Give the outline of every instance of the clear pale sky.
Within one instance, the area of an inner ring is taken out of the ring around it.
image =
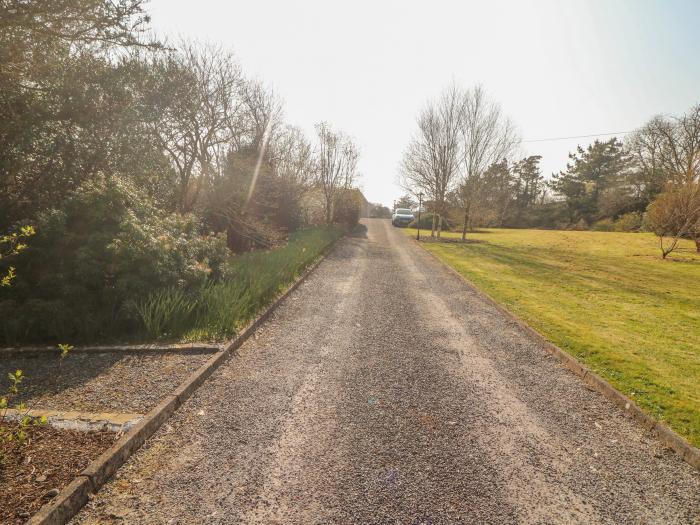
[[[263,2],[235,2],[220,0],[152,0],[148,6],[154,30],[161,35],[217,42],[234,52],[247,75],[264,81],[284,99],[286,120],[312,134],[314,123],[324,120],[352,135],[361,148],[361,186],[368,200],[389,205],[403,192],[396,184],[399,160],[414,128],[416,115],[425,102],[453,81],[469,86],[480,82],[516,124],[525,140],[633,130],[655,114],[679,114],[700,101],[700,0],[489,1],[396,1],[270,0]],[[548,175],[565,167],[568,152],[594,138],[523,143],[522,154],[541,154],[543,172]]]

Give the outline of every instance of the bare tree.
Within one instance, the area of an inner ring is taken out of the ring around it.
[[[241,100],[244,105],[244,111],[238,121],[232,122],[231,136],[235,138],[247,138],[255,148],[259,150],[269,144],[264,140],[266,136],[271,139],[276,134],[277,130],[282,124],[282,102],[273,90],[266,88],[261,82],[249,80],[241,84],[240,95]],[[239,148],[245,145],[238,143],[234,145]]]
[[[653,121],[657,133],[663,138],[662,159],[663,168],[667,173],[671,181],[676,184],[685,184],[700,181],[700,105],[699,103],[682,116],[669,119],[658,118]]]
[[[470,225],[471,215],[475,210],[480,199],[485,172],[491,166],[509,157],[516,149],[520,139],[509,119],[504,116],[499,104],[490,100],[481,86],[477,86],[460,94],[462,108],[461,131],[462,146],[461,173],[459,195],[464,214],[462,232],[462,240],[466,240],[466,233]]]
[[[245,82],[240,68],[231,55],[217,47],[183,43],[179,52],[171,54],[164,59],[157,58],[153,67],[159,72],[159,81],[155,87],[153,96],[164,101],[153,116],[150,126],[160,145],[171,161],[178,177],[178,209],[183,212],[191,211],[198,199],[203,187],[216,176],[220,163],[230,148],[242,144],[242,138],[249,130],[243,124],[247,108],[241,96]]]
[[[359,150],[352,140],[342,132],[335,132],[326,122],[321,122],[316,127],[318,142],[316,156],[316,185],[321,189],[324,199],[324,213],[326,222],[331,223],[333,219],[333,208],[336,200],[341,190],[351,188],[357,176],[357,164],[359,157]]]
[[[213,145],[216,156],[215,168],[210,176],[203,179],[207,189],[205,196],[204,207],[211,222],[219,229],[225,229],[229,247],[233,250],[246,249],[251,246],[272,246],[278,236],[274,227],[267,223],[272,215],[278,217],[296,207],[296,186],[279,177],[276,168],[273,148],[275,139],[282,122],[282,102],[272,90],[268,89],[260,82],[244,80],[229,101],[229,107],[235,110],[226,121],[229,140]],[[287,201],[279,198],[284,190]],[[289,203],[283,211],[282,202]],[[285,226],[289,226],[289,221],[285,221]]]
[[[418,130],[411,140],[404,154],[401,165],[401,183],[405,189],[415,194],[422,192],[426,195],[426,199],[434,202],[435,210],[431,232],[431,237],[440,237],[442,221],[446,211],[446,197],[453,185],[458,172],[461,152],[460,134],[463,116],[462,97],[459,89],[453,85],[442,93],[437,100],[429,101],[417,118]]]
[[[289,125],[285,125],[277,130],[271,138],[268,149],[269,161],[278,180],[277,185],[289,206],[299,204],[315,183],[315,163],[313,147],[310,142],[299,128]]]
[[[278,176],[295,184],[302,189],[308,189],[313,182],[314,172],[314,161],[313,148],[310,142],[299,128],[287,125],[278,130],[271,139],[270,149],[270,157]]]
[[[666,172],[664,168],[664,152],[666,140],[660,130],[668,124],[658,115],[626,139],[626,147],[634,162],[634,169],[631,170],[628,178],[633,196],[640,201],[642,208],[646,208],[653,199],[662,191],[666,182]]]
[[[651,190],[666,186],[665,192],[658,199],[664,198],[664,203],[655,207],[657,215],[668,208],[670,202],[676,202],[677,206],[673,214],[685,213],[687,216],[683,219],[676,217],[672,222],[678,226],[688,223],[690,227],[682,234],[693,238],[697,251],[700,252],[700,228],[691,227],[695,223],[693,206],[682,205],[685,198],[696,193],[700,180],[700,103],[681,116],[668,118],[657,116],[635,133],[630,143],[632,151],[636,159],[645,183],[657,185]],[[666,211],[665,216],[670,216],[670,210]]]

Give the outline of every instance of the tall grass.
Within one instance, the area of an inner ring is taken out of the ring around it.
[[[159,338],[179,338],[190,323],[197,303],[197,298],[180,288],[170,287],[153,292],[143,301],[137,303],[136,308],[142,320],[147,333],[152,337]]]
[[[138,310],[149,337],[160,339],[197,340],[215,341],[231,337],[298,277],[305,268],[327,247],[343,233],[339,229],[331,227],[318,227],[299,231],[291,236],[287,245],[273,250],[253,252],[233,257],[228,261],[222,281],[210,281],[198,289],[187,291],[176,288],[165,289],[152,294],[138,304]]]

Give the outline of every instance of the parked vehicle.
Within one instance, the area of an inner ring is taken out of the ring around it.
[[[396,227],[405,227],[409,225],[414,219],[413,212],[409,209],[396,209],[392,216],[392,225]]]

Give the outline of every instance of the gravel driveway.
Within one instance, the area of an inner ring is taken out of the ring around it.
[[[495,523],[700,523],[700,475],[560,365],[517,327],[386,221],[369,220],[367,234],[345,239],[236,356],[223,365],[98,494],[73,523],[264,524],[367,523],[384,524]]]

